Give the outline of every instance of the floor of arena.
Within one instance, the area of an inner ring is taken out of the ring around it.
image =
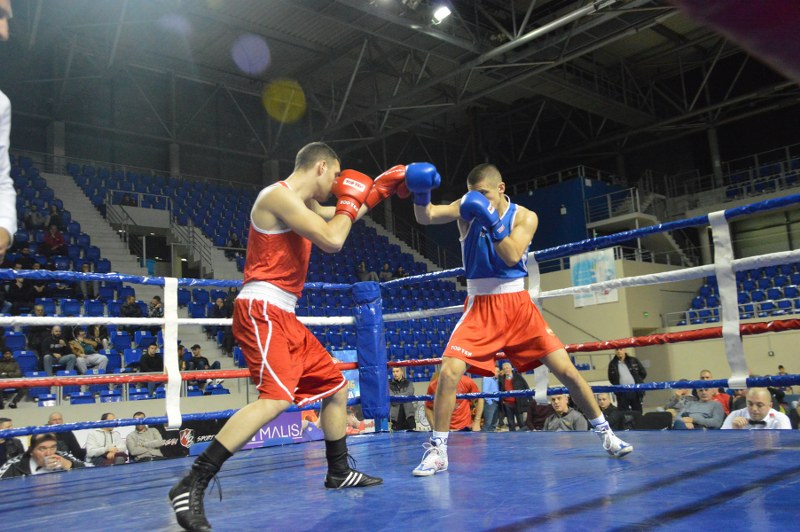
[[[220,477],[223,499],[220,503],[216,486],[206,494],[206,512],[215,530],[245,530],[255,528],[278,530],[504,530],[640,530],[664,527],[672,530],[696,528],[770,530],[794,528],[797,517],[795,496],[800,483],[800,437],[799,431],[627,432],[622,436],[637,447],[634,453],[621,461],[606,456],[593,433],[461,433],[450,436],[450,471],[424,479],[410,475],[422,455],[423,433],[388,433],[348,438],[359,469],[385,478],[382,487],[329,491],[321,486],[325,472],[324,445],[318,442],[240,452],[226,464]],[[191,458],[148,463],[0,481],[0,511],[4,531],[56,527],[66,530],[178,530],[166,497],[167,489],[189,468]]]

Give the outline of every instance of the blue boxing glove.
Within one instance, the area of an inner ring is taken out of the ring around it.
[[[405,182],[406,187],[414,196],[413,201],[415,205],[425,206],[431,203],[431,190],[439,187],[441,182],[441,178],[434,165],[427,163],[411,163],[406,167]]]
[[[460,208],[460,216],[467,221],[471,221],[474,219],[484,227],[492,240],[496,242],[506,238],[509,234],[508,229],[502,221],[495,209],[484,195],[476,191],[470,191],[462,197]]]

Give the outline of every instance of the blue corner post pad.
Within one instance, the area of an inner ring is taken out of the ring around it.
[[[359,381],[361,393],[361,404],[364,416],[375,420],[376,427],[381,427],[381,421],[389,418],[387,362],[380,285],[375,282],[359,282],[354,284],[352,290],[357,338],[357,347],[359,370]]]

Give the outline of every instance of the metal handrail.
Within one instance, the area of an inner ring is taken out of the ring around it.
[[[190,256],[194,256],[200,262],[201,270],[201,275],[213,275],[213,266],[211,250],[209,245],[201,238],[196,234],[201,230],[197,227],[189,220],[190,226],[183,226],[177,223],[175,217],[170,217],[170,231],[178,244],[188,247]]]
[[[113,226],[117,226],[121,227],[119,233],[122,239],[127,245],[130,252],[141,258],[142,263],[147,259],[143,255],[144,250],[142,244],[137,238],[131,238],[132,234],[129,228],[138,226],[130,215],[122,205],[112,205],[107,200],[106,207],[106,219],[109,224]]]

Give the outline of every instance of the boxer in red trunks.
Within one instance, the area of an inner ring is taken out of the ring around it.
[[[614,434],[598,406],[589,386],[572,363],[563,345],[542,317],[524,287],[524,278],[528,276],[527,263],[528,248],[538,226],[537,214],[509,201],[499,169],[489,163],[476,166],[467,177],[468,192],[460,199],[446,205],[431,205],[430,191],[439,185],[441,179],[434,166],[421,164],[406,172],[406,186],[413,195],[415,217],[420,224],[439,224],[457,221],[460,237],[468,294],[463,313],[444,350],[441,371],[434,402],[433,433],[421,462],[413,471],[414,476],[430,476],[448,469],[447,445],[450,418],[455,404],[456,387],[465,370],[490,377],[494,374],[495,353],[502,350],[519,372],[544,364],[566,386],[581,410],[589,419],[605,450],[614,457],[626,456],[633,448]]]
[[[260,428],[274,419],[292,404],[302,405],[322,400],[320,419],[325,438],[328,473],[323,484],[330,489],[373,486],[383,481],[349,468],[345,437],[347,393],[347,381],[335,366],[332,357],[295,315],[294,309],[306,279],[312,243],[328,253],[340,251],[354,222],[382,200],[392,195],[404,180],[406,167],[397,165],[372,181],[368,176],[352,170],[340,170],[339,157],[324,143],[311,143],[298,152],[293,173],[288,178],[261,191],[252,210],[243,287],[234,303],[233,332],[241,347],[253,380],[259,391],[259,398],[236,413],[224,426],[209,446],[196,460],[191,471],[171,489],[169,496],[179,524],[187,530],[212,530],[204,512],[203,499],[205,488],[227,459],[247,442]],[[332,192],[338,199],[336,207],[322,206]]]

